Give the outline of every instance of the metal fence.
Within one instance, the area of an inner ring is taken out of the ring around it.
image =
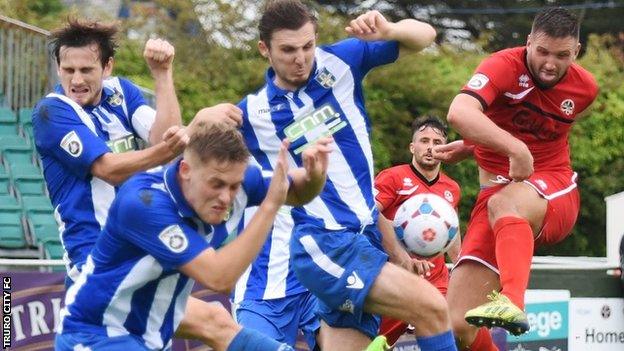
[[[30,108],[42,97],[45,92],[50,90],[57,81],[57,76],[55,70],[55,64],[48,52],[47,39],[49,32],[16,20],[0,15],[0,104],[16,110],[23,107]]]
[[[48,48],[47,39],[50,33],[40,28],[0,15],[0,106],[6,106],[16,111],[22,108],[32,108],[38,100],[42,98],[46,92],[50,92],[58,80],[56,69],[56,63]],[[155,96],[153,91],[140,87],[145,99],[151,106],[155,106]]]

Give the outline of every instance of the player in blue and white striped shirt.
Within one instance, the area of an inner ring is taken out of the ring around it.
[[[77,277],[80,269],[104,225],[110,204],[115,195],[117,186],[134,173],[168,162],[181,152],[187,138],[180,128],[181,122],[180,110],[175,94],[172,75],[173,69],[174,48],[167,41],[151,39],[145,45],[144,57],[155,80],[156,110],[147,105],[138,87],[127,79],[111,77],[117,27],[100,23],[71,20],[65,26],[52,32],[51,39],[61,84],[50,94],[37,103],[33,113],[33,125],[35,144],[43,164],[44,175],[59,226],[60,235],[66,254],[69,283]],[[139,151],[140,142],[152,146]]]
[[[293,165],[301,165],[300,151],[322,135],[333,135],[337,146],[331,156],[326,185],[319,197],[303,207],[292,209],[295,226],[290,243],[291,262],[297,279],[318,298],[322,332],[321,349],[362,350],[376,335],[379,323],[372,313],[392,316],[414,325],[421,350],[455,350],[446,303],[441,294],[430,284],[406,270],[387,262],[387,255],[374,247],[362,233],[377,221],[373,190],[373,163],[370,139],[371,126],[364,104],[362,80],[371,69],[394,61],[405,53],[418,51],[430,44],[435,37],[435,30],[427,24],[411,19],[390,23],[378,11],[371,11],[352,20],[346,30],[354,37],[326,46],[316,47],[317,21],[313,14],[298,0],[276,0],[269,2],[260,21],[260,53],[268,59],[271,66],[266,75],[266,85],[239,104],[243,111],[242,130],[253,157],[265,169],[272,169],[275,165],[281,140],[287,137],[291,142],[289,162]]]
[[[181,160],[163,169],[138,174],[126,182],[113,202],[106,225],[75,284],[68,290],[55,346],[56,350],[155,350],[170,349],[173,334],[194,337],[210,336],[204,341],[217,350],[291,350],[259,333],[241,329],[225,312],[205,317],[201,302],[194,300],[194,308],[185,308],[194,279],[210,289],[224,292],[230,290],[238,277],[260,250],[276,213],[285,200],[292,205],[304,204],[317,194],[324,185],[329,138],[317,143],[305,156],[305,169],[295,169],[289,173],[290,185],[286,175],[286,143],[282,148],[270,187],[259,168],[247,165],[248,153],[240,135],[236,130],[218,125],[207,126],[200,123],[193,126],[193,134]],[[227,224],[223,219],[231,212],[230,218],[238,222],[238,215],[247,205],[259,205],[259,210],[241,235],[219,250],[215,250],[215,236]],[[196,319],[209,320],[201,334],[195,334]]]

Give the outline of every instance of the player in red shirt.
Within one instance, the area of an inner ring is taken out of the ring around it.
[[[392,220],[401,204],[413,196],[424,193],[433,193],[445,199],[456,209],[460,199],[461,193],[459,185],[452,179],[440,171],[440,161],[432,157],[432,146],[445,144],[447,140],[447,127],[436,118],[432,117],[417,118],[412,125],[413,136],[410,145],[410,151],[413,155],[411,163],[396,166],[381,171],[375,179],[375,198],[378,209],[385,218]],[[446,295],[449,278],[449,274],[445,264],[444,254],[425,260],[415,260],[416,272],[422,275],[444,295]],[[397,340],[406,330],[408,325],[400,320],[382,317],[379,335],[385,335],[389,344],[394,344]],[[458,258],[461,240],[459,236],[448,253],[453,263]]]
[[[451,104],[447,120],[465,138],[466,143],[457,142],[433,149],[437,158],[454,162],[472,151],[479,167],[479,179],[482,189],[473,210],[461,250],[460,258],[451,275],[447,297],[455,334],[462,348],[481,351],[496,350],[485,327],[501,326],[516,335],[526,332],[529,328],[524,310],[524,296],[528,283],[534,245],[552,244],[563,240],[571,231],[579,211],[579,195],[576,183],[576,174],[571,170],[568,137],[572,123],[596,98],[598,87],[592,75],[574,62],[580,50],[578,19],[563,8],[548,8],[536,15],[526,46],[497,52],[482,62],[471,79]]]

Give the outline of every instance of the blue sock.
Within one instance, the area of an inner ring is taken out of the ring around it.
[[[431,336],[425,337],[417,337],[417,342],[419,346],[422,351],[457,351],[454,337],[452,331],[448,331],[443,333]]]
[[[257,331],[247,328],[243,328],[234,338],[228,347],[226,351],[294,351],[294,349],[287,344],[283,344]]]

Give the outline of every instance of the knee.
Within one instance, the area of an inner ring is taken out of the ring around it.
[[[198,318],[195,319],[195,322],[200,324],[198,327],[201,331],[202,340],[210,345],[217,345],[221,343],[226,343],[233,338],[236,333],[240,330],[240,326],[234,321],[230,314],[221,304],[215,303],[209,303],[202,306],[202,308],[196,311]]]
[[[426,318],[418,318],[424,323],[430,326],[438,332],[448,330],[450,327],[450,321],[448,305],[444,297],[440,294],[431,295],[426,303],[422,304],[422,310],[418,312],[420,316],[424,316]]]
[[[513,211],[513,209],[510,204],[512,203],[511,199],[504,195],[499,193],[496,193],[489,198],[487,202],[487,207],[489,220],[491,225],[493,225],[495,221],[499,218],[501,213]]]

